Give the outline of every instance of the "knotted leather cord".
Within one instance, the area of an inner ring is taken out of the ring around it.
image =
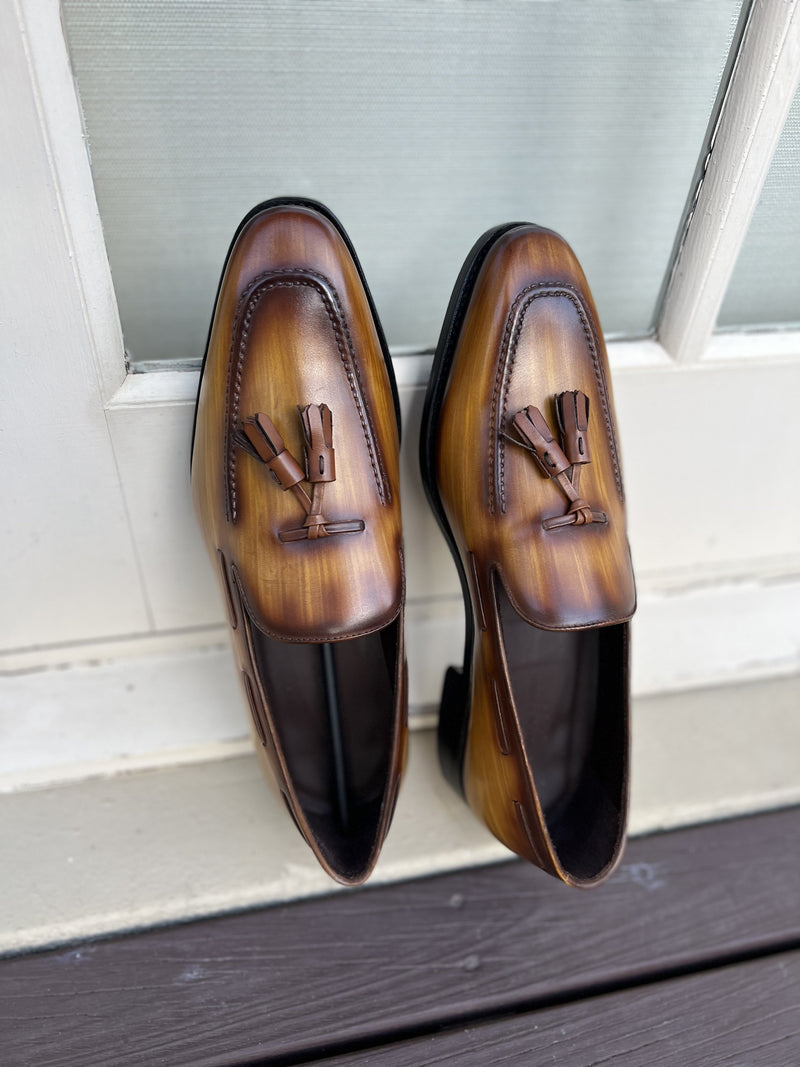
[[[593,509],[578,493],[581,465],[591,462],[587,436],[589,411],[589,400],[580,390],[558,394],[555,399],[560,434],[563,447],[560,447],[540,410],[534,406],[529,406],[515,414],[511,424],[518,437],[507,436],[509,440],[525,448],[532,454],[544,476],[556,482],[564,493],[570,505],[565,515],[542,519],[543,529],[550,530],[565,526],[607,522],[607,516],[601,511]]]
[[[340,533],[358,533],[366,529],[363,519],[329,522],[323,511],[324,485],[335,480],[335,454],[332,441],[332,414],[327,405],[312,405],[298,409],[302,424],[306,459],[305,473],[295,458],[286,448],[282,437],[268,415],[260,412],[244,421],[234,435],[235,443],[250,455],[265,464],[284,491],[291,490],[302,507],[306,516],[302,527],[278,532],[279,541],[286,543],[308,539],[312,540]],[[300,483],[305,480],[311,485],[311,497]]]

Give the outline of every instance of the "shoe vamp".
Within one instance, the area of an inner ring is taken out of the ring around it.
[[[464,548],[474,554],[480,565],[497,571],[516,610],[530,623],[549,628],[598,625],[629,618],[635,607],[635,593],[626,530],[625,511],[606,361],[593,325],[591,307],[576,286],[555,283],[525,286],[498,303],[489,271],[484,293],[479,282],[459,343],[441,418],[443,430],[438,472],[445,505]],[[591,462],[580,466],[580,495],[592,509],[604,514],[607,521],[545,529],[545,521],[566,514],[571,503],[555,479],[545,477],[530,451],[513,439],[513,415],[531,405],[537,406],[558,439],[554,395],[578,389],[589,397]],[[469,349],[478,344],[486,346],[483,359]]]
[[[237,518],[229,531],[230,549],[253,620],[265,632],[291,640],[352,636],[386,625],[399,611],[402,587],[396,445],[390,390],[370,388],[372,378],[386,379],[380,351],[352,345],[342,354],[343,337],[333,330],[328,307],[317,289],[295,285],[276,288],[262,297],[252,315],[239,384],[237,419],[265,411],[281,432],[287,450],[304,466],[304,448],[298,406],[326,404],[332,412],[336,478],[324,485],[322,511],[329,523],[363,522],[363,530],[294,541],[281,540],[293,531],[303,530],[306,515],[294,492],[282,490],[264,464],[239,449],[234,455]],[[304,481],[304,489],[311,495],[312,485]]]

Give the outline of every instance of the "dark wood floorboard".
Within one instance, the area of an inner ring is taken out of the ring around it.
[[[362,1052],[312,1062],[319,1067],[427,1067],[442,1064],[457,1064],[461,1067],[556,1064],[583,1067],[611,1064],[618,1067],[796,1067],[800,1062],[800,952],[792,952],[593,998],[478,1025],[461,1028]]]
[[[527,1010],[683,970],[800,943],[800,808],[634,840],[618,873],[608,884],[590,893],[569,889],[524,863],[511,863],[180,926],[0,963],[0,1027],[3,1067],[46,1063],[50,1067],[189,1065],[199,1067],[306,1058],[418,1035],[428,1029],[510,1010]]]

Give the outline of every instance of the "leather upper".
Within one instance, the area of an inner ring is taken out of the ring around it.
[[[460,334],[439,420],[435,474],[445,512],[475,585],[473,595],[479,592],[477,574],[496,573],[516,611],[528,622],[544,629],[567,629],[608,624],[629,619],[635,608],[635,592],[626,533],[625,508],[606,355],[594,305],[582,271],[571,249],[557,234],[531,225],[516,227],[498,239],[481,267]],[[566,516],[572,500],[564,450],[573,450],[574,470],[580,468],[578,523]],[[575,462],[581,446],[588,452],[589,462]],[[577,394],[585,398],[589,410],[575,408]],[[543,470],[543,456],[548,448],[551,471]],[[531,429],[527,439],[515,419]]]
[[[333,222],[309,207],[270,207],[255,215],[241,230],[230,254],[220,288],[199,396],[192,473],[193,499],[210,552],[220,554],[224,585],[235,584],[255,625],[270,637],[293,641],[331,641],[368,633],[388,625],[401,611],[403,576],[398,477],[398,433],[391,386],[372,312],[354,260]]]

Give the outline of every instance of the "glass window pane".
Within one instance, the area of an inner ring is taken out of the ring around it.
[[[733,274],[718,320],[719,327],[800,325],[800,89],[795,96]]]
[[[425,348],[435,343],[452,284],[471,243],[489,226],[515,219],[532,220],[560,231],[572,244],[586,268],[607,333],[633,335],[647,333],[738,15],[740,0],[604,0],[588,4],[559,0],[398,0],[388,5],[369,0],[168,0],[63,0],[65,22],[84,111],[96,186],[127,345],[134,360],[200,359],[222,260],[237,222],[253,204],[276,195],[295,194],[321,199],[340,217],[356,245],[392,345]]]

